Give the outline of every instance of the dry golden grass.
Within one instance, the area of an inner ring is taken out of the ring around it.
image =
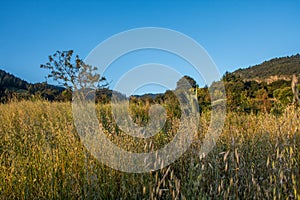
[[[228,113],[223,131],[214,149],[205,158],[200,159],[198,153],[201,143],[194,142],[190,148],[181,158],[171,165],[158,171],[140,174],[132,174],[119,172],[103,165],[89,155],[78,139],[73,122],[71,103],[52,103],[41,101],[34,102],[24,101],[0,105],[0,199],[300,199],[300,150],[300,111],[289,106],[281,117],[265,113],[259,115],[247,114]],[[150,140],[141,142],[135,140],[118,131],[109,114],[109,106],[98,106],[99,118],[107,129],[107,134],[113,142],[120,142],[120,146],[132,143],[131,147],[137,151],[147,150],[161,146],[169,141],[169,137],[174,135],[171,128],[162,131]],[[209,113],[201,116],[200,136],[206,130],[209,124]],[[176,125],[176,119],[169,122],[171,127]]]

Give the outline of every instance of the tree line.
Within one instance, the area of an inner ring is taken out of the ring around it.
[[[109,89],[109,85],[105,77],[103,77],[96,73],[97,68],[86,64],[80,59],[78,55],[73,58],[73,50],[67,51],[58,51],[49,57],[49,62],[40,66],[43,68],[49,70],[48,78],[52,78],[59,83],[63,85],[62,87],[47,84],[46,82],[33,84],[29,83],[0,69],[0,103],[6,103],[13,100],[31,100],[42,99],[50,101],[72,101],[72,92],[74,89],[87,88],[95,89],[95,101],[98,103],[110,103],[113,92],[121,96],[122,94]],[[292,103],[293,97],[290,80],[277,80],[270,83],[246,79],[242,77],[241,70],[233,73],[226,72],[221,79],[225,87],[227,109],[231,111],[242,112],[269,112],[280,113],[285,106]],[[177,88],[181,87],[194,92],[198,101],[200,111],[211,110],[211,103],[210,88],[216,88],[211,91],[218,92],[218,82],[214,82],[211,86],[200,87],[192,77],[184,76],[177,83]],[[162,94],[135,96],[129,97],[130,102],[144,106],[154,104],[152,103],[166,104],[180,115],[180,107],[174,91],[168,90]],[[295,63],[300,56],[298,55],[290,57],[290,62],[285,58],[283,59],[286,63]],[[281,59],[274,59],[261,65],[265,66],[273,62],[282,63],[282,59]],[[186,85],[187,81],[190,84]]]

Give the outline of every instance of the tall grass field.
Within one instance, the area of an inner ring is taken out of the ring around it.
[[[198,156],[201,145],[201,138],[208,128],[210,121],[209,111],[202,114],[199,120],[200,125],[197,137],[188,150],[174,163],[160,170],[146,173],[126,173],[115,170],[103,164],[93,157],[81,143],[74,125],[71,103],[64,103],[40,101],[21,101],[0,105],[0,199],[275,199],[300,199],[300,108],[287,107],[281,115],[276,115],[267,113],[253,114],[246,114],[231,112],[227,113],[224,127],[215,147],[203,158]],[[97,105],[97,113],[107,136],[111,141],[125,149],[138,152],[144,152],[160,148],[169,142],[176,132],[178,121],[176,117],[170,117],[161,131],[151,138],[143,140],[138,140],[125,134],[114,124],[109,105]],[[145,119],[136,118],[136,122],[142,123]]]

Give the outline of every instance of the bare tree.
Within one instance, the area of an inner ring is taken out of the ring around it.
[[[83,98],[88,98],[92,99],[96,97],[94,95],[96,90],[107,87],[108,83],[106,82],[106,78],[97,73],[97,67],[92,66],[85,63],[81,60],[77,54],[73,59],[73,49],[68,51],[57,51],[52,55],[49,56],[49,62],[40,66],[42,68],[47,69],[51,72],[48,74],[48,78],[51,78],[59,83],[59,84],[63,84],[66,88],[68,93],[71,93],[75,91],[77,95],[79,95]]]
[[[101,77],[100,74],[96,73],[98,67],[94,67],[85,63],[81,60],[77,54],[75,58],[72,58],[73,54],[73,50],[66,51],[57,51],[52,55],[49,56],[49,62],[40,66],[42,68],[48,69],[50,72],[47,78],[51,78],[61,84],[62,84],[69,89],[92,88],[96,89],[102,87],[106,87],[108,84],[105,77]]]

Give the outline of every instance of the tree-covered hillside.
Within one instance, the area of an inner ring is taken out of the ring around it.
[[[300,54],[296,54],[296,55],[278,58],[275,58],[257,65],[243,69],[239,69],[232,73],[239,75],[244,79],[249,80],[265,81],[270,83],[279,79],[291,80],[290,79],[293,74],[297,74],[299,78],[300,74]]]
[[[0,69],[0,103],[4,103],[12,99],[29,99],[34,97],[35,98],[41,98],[49,100],[62,100],[65,98],[67,98],[65,92],[62,92],[66,89],[65,88],[57,86],[50,85],[46,83],[34,83],[36,84],[29,83],[15,76]]]
[[[47,84],[46,82],[40,83],[29,83],[15,76],[0,69],[0,103],[6,103],[12,100],[23,100],[42,99],[52,101],[71,101],[72,97],[72,93],[70,89],[63,87]],[[96,91],[96,102],[100,102],[105,103],[109,102],[113,91],[107,88],[102,88]],[[122,95],[116,92],[115,92],[116,95]]]
[[[12,90],[17,90],[22,89],[26,90],[28,88],[29,84],[29,83],[15,76],[0,69],[0,88],[8,88]]]

